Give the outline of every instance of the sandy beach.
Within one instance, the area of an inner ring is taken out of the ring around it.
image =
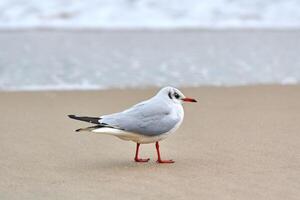
[[[186,95],[198,99],[198,104],[185,104],[185,119],[180,129],[173,135],[161,143],[162,157],[175,159],[175,164],[163,165],[155,163],[156,157],[154,144],[141,145],[141,156],[152,158],[149,163],[133,163],[135,144],[131,142],[126,142],[110,136],[73,132],[87,123],[67,119],[66,114],[101,115],[119,111],[150,97],[155,93],[157,89],[91,91],[61,92],[0,92],[0,109],[1,115],[0,134],[0,199],[150,199],[257,199],[290,199],[299,199],[300,193],[300,86],[249,86],[232,88],[216,87],[181,88]]]

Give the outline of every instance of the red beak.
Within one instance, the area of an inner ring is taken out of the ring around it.
[[[186,97],[186,98],[181,99],[186,102],[197,102],[195,99]]]

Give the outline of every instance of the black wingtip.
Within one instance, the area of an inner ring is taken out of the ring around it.
[[[80,129],[76,129],[75,132],[80,132],[82,130]]]
[[[96,124],[100,124],[99,121],[101,118],[97,117],[93,117],[81,116],[72,115],[68,115],[69,118],[73,119],[87,122]]]
[[[74,115],[68,115],[68,117],[73,119],[77,116]]]

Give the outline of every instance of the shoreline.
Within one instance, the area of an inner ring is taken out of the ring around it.
[[[153,86],[143,86],[141,87],[131,87],[121,88],[117,87],[107,88],[92,88],[68,89],[42,89],[14,90],[0,90],[0,93],[27,93],[54,92],[93,92],[120,91],[138,91],[157,90],[163,87]],[[271,83],[269,84],[259,84],[237,85],[211,85],[189,86],[178,86],[168,85],[170,86],[182,89],[182,90],[187,89],[195,89],[199,88],[206,89],[204,88],[211,89],[232,89],[253,88],[271,88],[276,87],[280,88],[291,87],[291,88],[296,87],[296,88],[300,86],[300,83],[292,84],[281,84]]]

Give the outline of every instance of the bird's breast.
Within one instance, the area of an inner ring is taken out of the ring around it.
[[[173,128],[168,132],[171,133],[177,130],[181,124],[183,120],[184,116],[184,111],[182,106],[180,105],[179,105],[173,109],[172,112],[172,116],[175,121],[177,121],[177,122]]]

